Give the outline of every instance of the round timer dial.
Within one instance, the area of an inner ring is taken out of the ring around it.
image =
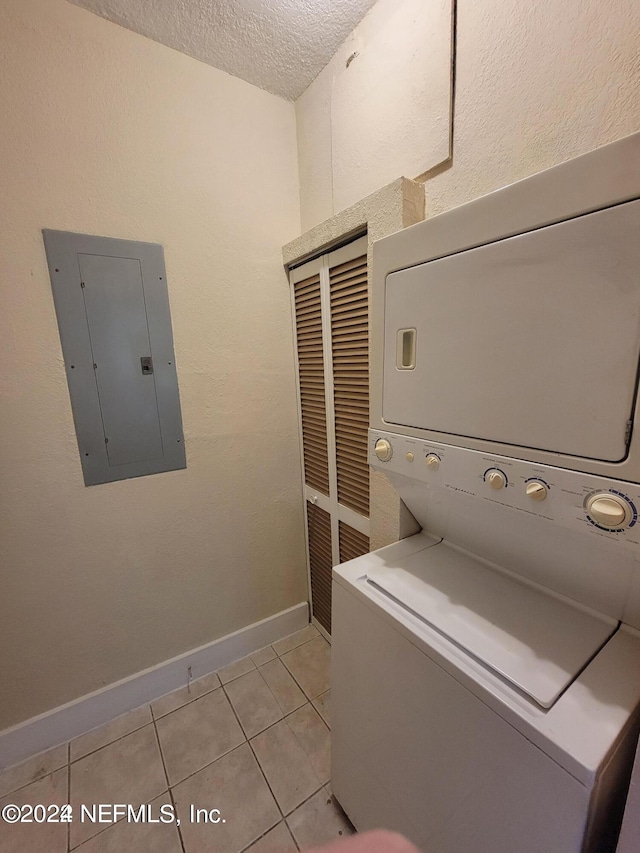
[[[390,460],[393,454],[393,450],[390,442],[385,439],[377,439],[374,450],[376,457],[381,461],[385,462]]]
[[[485,473],[485,480],[492,489],[497,490],[504,488],[507,484],[507,479],[504,473],[498,469],[491,469]]]
[[[619,530],[627,526],[633,517],[633,509],[624,497],[607,492],[592,494],[587,500],[585,508],[590,517],[600,526],[612,530]]]
[[[526,484],[525,491],[526,495],[533,500],[538,501],[542,501],[546,499],[548,492],[548,487],[544,482],[537,480],[531,480]]]

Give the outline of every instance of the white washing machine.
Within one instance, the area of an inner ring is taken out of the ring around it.
[[[334,569],[332,633],[332,783],[334,794],[358,829],[385,827],[401,831],[426,853],[570,853],[614,851],[640,725],[640,422],[637,396],[640,347],[640,133],[381,240],[373,248],[370,464],[386,473],[402,500],[406,539]]]

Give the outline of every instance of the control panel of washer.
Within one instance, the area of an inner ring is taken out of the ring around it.
[[[637,517],[640,504],[640,486],[583,473],[443,444],[439,444],[392,433],[369,430],[369,462],[377,469],[405,475],[428,485],[456,491],[571,527],[575,527],[640,548],[640,524]]]

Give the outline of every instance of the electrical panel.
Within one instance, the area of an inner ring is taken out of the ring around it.
[[[85,485],[92,485],[187,467],[163,252],[162,245],[44,229],[43,233]]]

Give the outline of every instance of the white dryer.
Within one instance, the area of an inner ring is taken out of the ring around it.
[[[332,633],[332,782],[334,794],[359,830],[382,826],[402,831],[426,853],[598,853],[614,851],[640,725],[640,426],[637,395],[640,346],[640,140],[639,133],[377,242],[373,257],[370,463],[387,474],[421,532],[334,569]]]

